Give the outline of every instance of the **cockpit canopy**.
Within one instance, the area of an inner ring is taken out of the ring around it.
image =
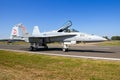
[[[72,27],[72,22],[70,20],[66,22],[61,28],[56,31],[59,32],[70,32],[68,33],[73,32],[80,32],[74,29],[70,29],[71,25]]]
[[[68,33],[73,32],[80,32],[74,29],[66,29],[62,32],[70,32]]]

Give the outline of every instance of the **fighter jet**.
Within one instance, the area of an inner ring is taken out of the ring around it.
[[[59,29],[54,31],[46,32],[42,32],[42,34],[39,30],[39,27],[37,26],[35,26],[31,35],[29,34],[23,24],[19,24],[14,27],[13,28],[12,34],[11,35],[11,39],[20,38],[21,40],[25,40],[25,41],[30,43],[30,48],[29,48],[31,51],[36,50],[42,46],[47,49],[48,48],[47,44],[50,43],[54,42],[58,42],[62,43],[63,49],[61,49],[65,52],[69,50],[69,45],[76,44],[78,43],[76,42],[96,42],[105,41],[106,39],[102,37],[95,35],[88,34],[84,33],[82,33],[74,29],[69,28],[72,26],[72,22],[70,21],[69,21],[67,22]],[[22,36],[18,35],[17,30],[18,32],[18,28],[20,28],[22,32]]]

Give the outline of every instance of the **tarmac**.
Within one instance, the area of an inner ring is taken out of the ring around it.
[[[39,53],[46,54],[47,52],[47,55],[54,55],[61,56],[65,55],[63,56],[67,56],[72,57],[70,56],[84,58],[102,59],[118,60],[120,60],[120,47],[118,46],[105,46],[89,45],[80,45],[70,46],[69,51],[67,52],[63,52],[62,50],[62,46],[57,44],[49,44],[48,47],[49,47],[48,49],[44,49],[42,48],[36,51],[29,51],[29,45],[9,45],[5,44],[7,45],[0,44],[0,49],[3,50],[1,49],[9,50],[13,50],[14,52],[14,50],[18,51],[16,50],[20,51],[31,52],[31,53],[33,52],[38,54]]]

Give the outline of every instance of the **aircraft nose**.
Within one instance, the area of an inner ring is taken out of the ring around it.
[[[106,38],[102,38],[103,41],[107,41],[107,39]]]
[[[92,40],[97,41],[104,41],[108,40],[104,38],[96,35],[92,35],[91,38],[92,36]]]
[[[100,41],[105,41],[108,40],[104,38],[99,36],[96,36],[96,39]]]

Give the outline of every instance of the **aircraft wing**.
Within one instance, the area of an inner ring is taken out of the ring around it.
[[[67,38],[69,38],[77,35],[73,34],[63,34],[65,35],[61,34],[63,35],[52,35],[46,36],[48,35],[44,36],[32,36],[28,38],[29,40],[29,42],[37,42],[42,43],[43,41],[47,43],[56,41],[60,42],[58,41],[63,41]]]

